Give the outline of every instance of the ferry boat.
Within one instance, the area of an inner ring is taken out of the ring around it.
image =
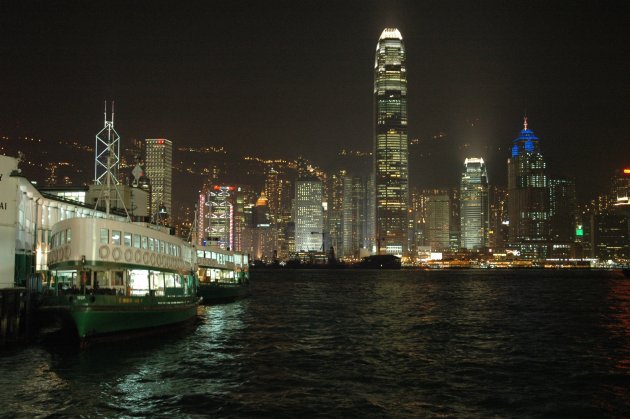
[[[248,296],[250,292],[249,287],[249,265],[248,254],[227,250],[215,245],[196,247],[196,259],[199,297],[202,297],[201,304],[210,304],[234,301]]]
[[[48,257],[49,275],[39,309],[44,316],[49,315],[58,318],[67,329],[75,330],[82,347],[96,340],[121,337],[131,334],[153,332],[188,321],[196,317],[197,304],[199,300],[194,273],[194,247],[183,240],[169,234],[165,227],[144,223],[135,223],[104,218],[73,218],[58,222],[53,226]]]

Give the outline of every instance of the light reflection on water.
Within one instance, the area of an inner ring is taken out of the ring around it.
[[[628,281],[603,272],[491,271],[386,272],[370,271],[258,272],[253,281],[251,298],[230,304],[199,308],[199,321],[187,330],[160,337],[103,345],[81,352],[39,344],[0,355],[0,388],[15,389],[0,394],[0,416],[34,417],[55,414],[73,416],[288,416],[577,416],[621,416],[629,407],[630,311],[630,287]]]

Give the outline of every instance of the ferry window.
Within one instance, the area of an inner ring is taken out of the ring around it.
[[[179,246],[176,247],[177,252],[175,253],[177,253],[176,256],[180,257],[181,255],[181,247]]]
[[[111,273],[113,273],[113,277],[112,284],[114,286],[122,286],[123,284],[123,272],[121,271],[115,271]]]
[[[146,236],[142,236],[142,240],[141,241],[142,243],[141,247],[146,250],[148,247],[148,241]]]
[[[67,232],[67,243],[71,243],[72,234],[72,230],[70,229],[68,229]]]
[[[246,266],[248,263],[248,255],[243,255],[243,261]]]
[[[197,257],[202,258],[206,257],[204,255],[204,251],[200,250],[197,250]]]
[[[154,239],[151,237],[148,238],[149,249],[150,251],[154,251]]]
[[[94,272],[94,283],[91,285],[95,288],[107,288],[110,286],[107,282],[106,275],[105,277],[106,272],[102,271],[98,271]]]
[[[131,247],[131,233],[125,232],[124,233],[124,246]]]
[[[160,253],[165,253],[165,242],[160,240],[159,242],[160,246]]]
[[[121,243],[121,232],[119,231],[112,230],[112,236],[111,234],[112,241],[111,239],[112,244],[116,245],[120,245]]]
[[[216,260],[217,258],[217,254],[215,252],[211,252],[211,259]]]
[[[228,261],[230,262],[234,262],[234,260],[233,255],[229,255],[228,257]]]
[[[235,254],[234,256],[236,264],[241,265],[242,263],[242,256],[239,254]]]
[[[101,228],[100,231],[100,244],[108,244],[109,242],[109,230],[104,228]]]
[[[66,230],[64,230],[60,232],[60,244],[65,244],[66,242]]]
[[[173,245],[172,243],[168,243],[168,253],[169,255],[173,255],[174,251],[173,253]]]
[[[141,240],[141,236],[137,234],[134,234],[133,237],[133,247],[136,248],[140,248]]]

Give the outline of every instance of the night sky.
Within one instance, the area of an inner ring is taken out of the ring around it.
[[[26,135],[49,139],[75,139],[90,145],[103,123],[103,100],[116,100],[116,128],[124,139],[162,137],[172,139],[176,145],[213,145],[270,158],[304,156],[330,169],[340,148],[371,151],[373,134],[373,70],[375,45],[384,27],[399,27],[407,49],[409,136],[427,141],[438,132],[445,132],[458,159],[482,155],[488,162],[491,180],[504,185],[509,146],[522,127],[522,116],[527,113],[531,127],[539,138],[551,175],[575,176],[582,200],[606,187],[613,170],[630,164],[630,1],[559,2],[337,1],[241,1],[171,2],[143,1],[9,2],[0,0],[0,135]],[[414,182],[422,187],[456,184],[461,168],[437,163],[436,169],[426,170]]]

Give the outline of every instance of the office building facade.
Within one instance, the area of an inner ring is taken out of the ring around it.
[[[172,214],[172,197],[173,145],[172,141],[165,139],[146,139],[146,174],[151,184],[151,212],[153,216],[159,213],[162,208],[170,217]]]
[[[295,186],[294,214],[295,232],[295,252],[318,252],[323,251],[324,219],[323,216],[323,189],[322,182],[315,177],[306,175],[297,180]]]

